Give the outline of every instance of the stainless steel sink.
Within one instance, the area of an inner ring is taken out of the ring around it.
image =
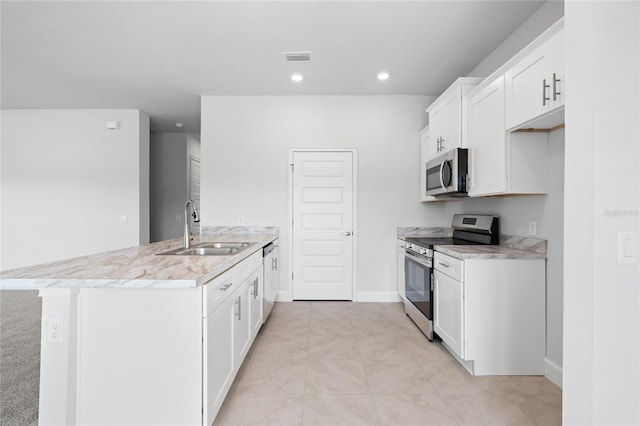
[[[241,242],[235,243],[224,243],[204,242],[193,245],[191,248],[186,249],[183,247],[160,253],[157,255],[171,255],[194,256],[223,256],[236,254],[248,247],[250,243]]]
[[[243,249],[250,245],[250,243],[244,242],[203,242],[192,245],[192,247],[197,248],[232,248]]]

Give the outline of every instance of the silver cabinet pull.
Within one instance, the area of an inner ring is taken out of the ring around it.
[[[558,89],[559,84],[557,83],[560,83],[560,79],[558,78],[556,78],[556,73],[553,73],[553,101],[556,101],[557,99],[557,95],[558,97],[561,93]]]
[[[258,294],[258,278],[255,278],[253,282],[253,289],[252,294],[255,300],[257,298]]]
[[[235,304],[236,304],[238,308],[237,309],[236,315],[239,322],[241,319],[241,296],[238,296]]]
[[[342,232],[342,235],[345,236],[350,236],[351,234],[351,232],[349,231],[345,231],[347,232]]]
[[[451,265],[443,263],[442,262],[438,262],[438,264],[446,268],[450,268],[448,267]]]
[[[222,291],[225,291],[229,289],[233,284],[231,283],[229,283],[224,285],[218,290]]]
[[[546,84],[546,79],[543,79],[542,101],[542,105],[545,106],[546,106],[546,101],[550,100],[550,99],[548,96],[547,98],[546,89],[551,87],[549,86],[551,85]]]

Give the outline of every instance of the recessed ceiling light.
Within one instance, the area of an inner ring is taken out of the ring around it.
[[[390,75],[388,72],[381,72],[377,74],[377,79],[383,81],[389,79]]]
[[[176,122],[176,127],[181,128],[185,127],[184,126],[184,123],[180,122]]]
[[[291,80],[295,82],[301,82],[303,79],[303,75],[299,73],[295,73],[291,75]]]

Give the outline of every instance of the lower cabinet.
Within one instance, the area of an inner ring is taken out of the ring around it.
[[[403,302],[404,302],[406,298],[405,293],[405,271],[404,267],[405,251],[405,241],[398,239],[397,242],[397,291]]]
[[[254,339],[262,326],[263,322],[263,301],[264,297],[263,268],[260,268],[248,279],[249,301],[251,313],[250,314],[250,327],[252,339]]]
[[[203,377],[205,395],[203,415],[206,425],[211,425],[235,377],[234,340],[234,327],[236,303],[234,297],[229,297],[210,315],[203,320],[203,336],[206,343],[204,350],[205,358]]]
[[[495,259],[472,258],[460,260],[436,251],[434,255],[434,329],[442,339],[444,345],[472,375],[544,375],[545,339],[545,299],[546,259]]]
[[[262,253],[259,252],[244,261],[209,284],[205,285],[205,306],[209,306],[205,312],[206,316],[203,321],[203,425],[207,426],[213,423],[237,373],[253,342],[262,324],[262,309],[263,301],[262,278],[263,274]]]
[[[462,339],[463,339],[463,283],[438,271],[434,271],[434,311],[438,313],[435,317],[434,326],[435,331],[456,355],[464,359]]]

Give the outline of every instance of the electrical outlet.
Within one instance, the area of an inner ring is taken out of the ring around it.
[[[238,225],[244,225],[245,220],[244,216],[238,216]]]
[[[529,224],[529,235],[532,236],[536,236],[537,234],[537,223],[534,221],[530,221]]]
[[[17,258],[15,256],[11,256],[9,259],[9,262],[11,266],[16,265],[17,261]]]
[[[62,343],[63,339],[63,319],[48,319],[47,322],[47,343],[54,343],[52,344]]]

